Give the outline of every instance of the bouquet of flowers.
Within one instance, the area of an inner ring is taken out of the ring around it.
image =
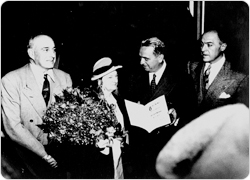
[[[93,92],[89,88],[85,88],[82,92],[77,88],[65,88],[60,95],[55,95],[56,102],[52,104],[47,110],[45,115],[43,117],[43,124],[38,126],[46,133],[48,133],[48,136],[51,142],[58,143],[63,143],[75,145],[89,145],[97,144],[99,140],[104,140],[112,138],[122,138],[126,136],[126,132],[122,131],[120,124],[117,120],[111,105],[110,107],[100,94],[96,94],[96,96],[93,96]]]

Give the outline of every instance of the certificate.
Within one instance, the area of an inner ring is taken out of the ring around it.
[[[171,123],[170,118],[168,113],[168,109],[164,94],[163,96],[161,96],[145,105],[138,104],[128,100],[125,100],[126,107],[127,109],[131,124],[132,125],[140,127],[146,130],[150,133],[151,132],[155,129],[157,128],[168,124]]]

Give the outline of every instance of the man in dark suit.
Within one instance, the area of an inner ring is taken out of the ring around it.
[[[57,160],[50,156],[49,153],[45,147],[48,143],[47,133],[44,133],[37,125],[42,124],[42,118],[48,106],[55,101],[54,95],[61,93],[64,88],[72,86],[72,81],[70,75],[58,69],[54,68],[54,64],[56,60],[55,44],[51,37],[44,35],[39,35],[30,39],[28,49],[28,54],[30,58],[30,62],[24,66],[7,74],[2,78],[1,89],[1,106],[3,126],[7,136],[14,142],[17,149],[17,152],[26,165],[32,176],[28,178],[60,178],[59,174],[55,174],[56,170],[52,168],[57,168]]]
[[[248,76],[238,72],[233,71],[231,65],[227,60],[224,52],[225,52],[227,45],[225,40],[219,35],[219,31],[211,30],[203,34],[201,41],[201,53],[204,60],[200,62],[196,62],[188,63],[188,71],[191,75],[194,81],[197,94],[198,102],[198,109],[197,116],[198,116],[207,111],[227,104],[239,103],[243,103],[247,106],[249,106],[249,80]]]
[[[192,85],[191,77],[175,70],[167,65],[164,54],[164,42],[155,37],[142,41],[139,53],[141,59],[140,63],[143,67],[145,71],[130,79],[127,98],[132,101],[140,103],[144,105],[157,98],[163,95],[167,103],[170,115],[172,118],[172,124],[158,128],[149,134],[143,133],[142,129],[135,128],[130,135],[131,139],[131,146],[138,146],[133,152],[137,154],[134,160],[137,160],[142,170],[140,178],[159,178],[155,170],[155,162],[157,154],[166,143],[178,129],[182,127],[191,120],[192,120],[196,102],[195,97],[195,91]],[[143,165],[147,166],[146,169]]]

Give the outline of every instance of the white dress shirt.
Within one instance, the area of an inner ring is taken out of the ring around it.
[[[214,80],[217,75],[225,62],[225,58],[224,53],[222,57],[222,58],[216,61],[211,63],[210,73],[208,79],[209,77],[208,85],[209,83],[209,87]],[[210,63],[206,63],[205,65],[204,72],[205,72]]]
[[[39,66],[37,65],[32,61],[31,60],[30,66],[32,71],[34,75],[38,86],[41,92],[42,92],[43,85],[44,81],[44,74],[48,74],[47,78],[48,77],[49,77],[48,79],[50,83],[51,81],[55,82],[54,74],[52,69],[46,70],[45,70]]]
[[[156,72],[150,72],[149,75],[149,83],[150,85],[153,78],[153,74],[157,75],[156,76],[155,81],[157,86],[157,84],[158,84],[163,73],[166,67],[166,63],[167,62],[163,61],[163,64],[161,68]]]

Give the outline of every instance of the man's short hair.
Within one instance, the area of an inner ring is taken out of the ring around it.
[[[208,30],[203,34],[205,34],[209,32],[213,32],[217,34],[222,44],[223,43],[227,43],[228,41],[228,37],[226,36],[228,36],[225,32],[225,31],[219,28],[217,29],[212,28]]]
[[[159,39],[157,37],[153,37],[142,41],[141,46],[141,47],[143,46],[150,47],[148,46],[154,47],[154,52],[152,52],[156,55],[164,54],[164,50],[165,46],[163,42]]]
[[[34,45],[34,41],[37,37],[42,36],[46,36],[50,37],[50,36],[46,34],[41,32],[42,33],[34,34],[36,35],[31,35],[27,46],[27,49],[33,48]]]
[[[32,36],[29,40],[27,47],[27,49],[29,49],[33,48],[34,43],[33,45],[34,36],[33,38]]]

